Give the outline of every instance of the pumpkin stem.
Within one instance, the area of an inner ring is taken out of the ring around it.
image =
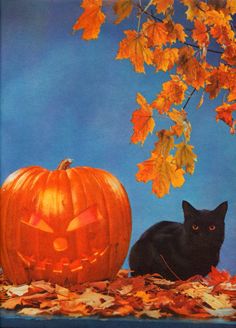
[[[57,169],[60,170],[64,170],[68,169],[73,161],[73,160],[69,158],[65,158],[67,159],[62,160],[58,166]]]

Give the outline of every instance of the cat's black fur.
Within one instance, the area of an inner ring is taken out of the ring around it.
[[[165,278],[171,280],[181,279],[184,280],[192,276],[197,275],[206,276],[210,271],[212,266],[217,266],[219,259],[219,255],[221,246],[224,240],[224,221],[228,205],[226,201],[213,210],[198,210],[186,201],[183,201],[182,205],[184,213],[184,223],[180,223],[167,221],[163,221],[155,224],[143,233],[138,241],[132,247],[129,258],[129,264],[132,271],[132,275],[138,275],[158,273]]]

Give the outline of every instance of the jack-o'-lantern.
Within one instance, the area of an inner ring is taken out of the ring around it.
[[[1,191],[1,262],[6,278],[13,283],[19,284],[42,279],[61,284],[73,284],[79,282],[112,279],[120,268],[127,254],[130,240],[131,228],[131,210],[127,194],[124,188],[117,178],[104,170],[87,167],[70,168],[71,160],[67,159],[62,161],[56,170],[50,171],[38,166],[33,166],[20,169],[10,175],[3,184]]]

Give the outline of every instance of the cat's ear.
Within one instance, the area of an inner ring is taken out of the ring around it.
[[[213,211],[218,215],[216,216],[218,216],[222,218],[223,219],[224,219],[228,208],[228,202],[226,201],[222,203]]]
[[[197,209],[196,209],[188,202],[184,200],[182,202],[182,206],[184,214],[185,219],[193,216],[197,214],[198,213]]]

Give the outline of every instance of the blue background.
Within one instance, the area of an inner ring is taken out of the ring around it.
[[[2,0],[2,47],[1,54],[2,70],[1,74],[2,88],[1,139],[1,181],[18,168],[31,165],[40,165],[49,169],[54,169],[62,159],[68,157],[73,158],[75,167],[82,165],[102,168],[110,171],[121,180],[129,195],[133,216],[133,227],[131,245],[148,226],[163,219],[182,221],[183,217],[181,203],[184,198],[198,208],[214,209],[221,202],[228,200],[229,206],[226,221],[226,237],[221,253],[219,267],[229,270],[232,274],[236,274],[235,250],[236,246],[236,151],[235,136],[230,135],[228,127],[223,122],[216,123],[214,108],[222,102],[222,93],[218,99],[210,102],[206,96],[202,108],[195,110],[201,95],[194,95],[187,108],[193,131],[191,141],[198,156],[198,162],[193,176],[186,176],[186,182],[181,189],[172,189],[170,194],[159,200],[151,191],[151,184],[138,183],[135,179],[137,164],[148,158],[156,139],[155,135],[149,138],[143,147],[131,144],[129,140],[132,133],[131,114],[137,108],[136,93],[140,92],[151,102],[161,89],[161,84],[169,78],[165,73],[155,73],[153,68],[148,68],[146,74],[136,74],[129,61],[115,60],[119,42],[123,37],[123,30],[137,27],[135,17],[116,26],[111,23],[114,19],[110,14],[98,40],[87,42],[80,39],[80,32],[73,35],[72,26],[81,12],[80,1],[58,0]],[[178,7],[177,18],[181,23],[184,16],[183,11]],[[161,130],[166,124],[161,118],[157,122],[157,128]],[[216,56],[210,55],[209,60],[216,63]],[[128,267],[127,259],[123,267]]]

